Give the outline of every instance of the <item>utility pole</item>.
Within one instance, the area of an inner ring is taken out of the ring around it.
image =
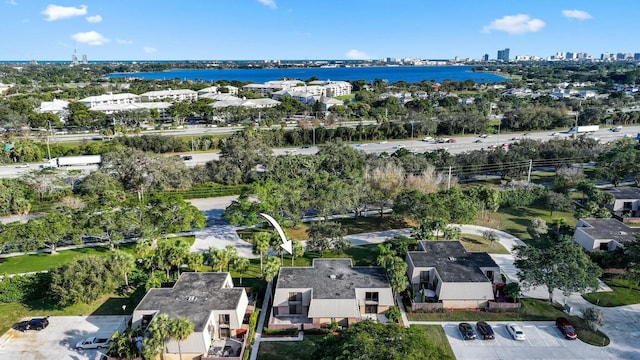
[[[451,184],[451,180],[452,170],[452,166],[449,166],[448,179],[448,188],[447,188],[449,191]]]
[[[532,159],[529,160],[529,165],[527,177],[527,183],[530,184],[530,179],[532,168]]]

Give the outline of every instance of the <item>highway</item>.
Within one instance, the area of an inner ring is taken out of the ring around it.
[[[455,139],[455,143],[438,143],[434,141],[425,142],[420,139],[410,139],[387,141],[353,143],[353,147],[368,153],[393,153],[401,147],[420,153],[440,149],[444,149],[453,154],[475,150],[486,149],[490,146],[501,146],[505,144],[511,144],[523,138],[547,141],[553,138],[565,138],[573,136],[565,132],[542,131],[544,132],[518,133],[512,133],[496,135],[490,135],[484,139],[476,135],[450,137]],[[602,142],[609,142],[627,137],[635,139],[640,130],[640,126],[628,126],[623,128],[618,132],[613,132],[606,128],[602,128],[598,131],[587,136],[595,138]],[[37,164],[29,164],[28,168],[23,165],[0,166],[0,178],[7,177],[19,177],[39,167],[42,163]],[[190,155],[194,158],[185,161],[187,166],[194,166],[219,159],[219,153],[186,153],[182,155]],[[273,150],[275,155],[300,154],[308,155],[318,152],[318,146],[278,148]],[[232,128],[192,128],[189,133],[195,135],[205,133],[222,133],[219,131],[233,131]],[[95,166],[77,166],[64,168],[88,171],[96,169]],[[185,133],[178,130],[161,133],[165,135],[184,135]],[[60,135],[67,137],[76,135]]]

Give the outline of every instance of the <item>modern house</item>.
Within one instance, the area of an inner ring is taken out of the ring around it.
[[[313,328],[328,327],[334,321],[341,326],[347,326],[367,318],[375,319],[384,314],[394,303],[392,290],[385,271],[382,267],[360,267],[352,265],[351,259],[314,259],[312,267],[282,267],[279,272],[273,301],[271,317],[268,326],[275,329],[297,327]]]
[[[613,204],[607,204],[615,217],[621,218],[640,218],[640,188],[635,187],[633,188],[613,188],[608,191],[614,196],[615,200]]]
[[[57,99],[53,99],[53,101],[49,102],[45,101],[41,102],[40,106],[37,111],[40,113],[52,113],[57,115],[60,119],[60,120],[64,122],[67,116],[68,112],[68,108],[69,102],[62,100]]]
[[[483,308],[488,306],[488,302],[494,300],[495,284],[501,282],[500,269],[493,259],[485,252],[467,252],[460,241],[420,241],[419,246],[419,251],[409,251],[406,256],[407,272],[411,286],[416,294],[423,291],[427,294],[428,301],[441,303],[443,308]]]
[[[245,331],[242,326],[248,304],[248,299],[244,288],[234,288],[230,273],[190,272],[183,273],[172,288],[156,288],[149,290],[133,312],[132,321],[132,327],[140,327],[145,331],[157,314],[166,314],[171,318],[183,317],[192,321],[194,325],[194,330],[193,334],[181,342],[181,349],[183,354],[203,355],[212,354],[211,350],[221,341],[243,336]],[[166,343],[166,353],[178,353],[178,342],[171,340]],[[241,352],[243,342],[242,339],[230,343],[234,354]]]
[[[596,250],[613,251],[619,248],[624,248],[624,242],[635,240],[635,235],[640,233],[640,228],[633,228],[628,226],[624,223],[612,218],[600,218],[596,219],[579,219],[574,234],[574,241],[581,245],[586,251],[590,252]]]

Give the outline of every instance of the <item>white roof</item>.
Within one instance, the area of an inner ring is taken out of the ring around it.
[[[146,92],[140,95],[143,96],[170,96],[184,94],[195,94],[198,92],[188,89],[177,89],[175,90],[171,89],[167,89],[169,90],[152,91]]]
[[[66,110],[68,108],[69,102],[62,100],[54,99],[53,101],[49,102],[44,101],[41,103],[39,111],[42,112],[53,112]]]
[[[171,104],[166,102],[149,102],[145,103],[137,103],[115,104],[102,104],[91,107],[90,110],[97,111],[107,112],[108,111],[121,111],[138,110],[161,109],[165,109],[171,106]]]
[[[216,86],[212,86],[198,90],[198,94],[219,93],[218,92],[218,87]]]
[[[235,96],[228,94],[216,94],[208,93],[200,96],[202,98],[210,99],[218,101],[235,101],[239,100],[243,100]]]
[[[119,94],[109,94],[96,96],[92,96],[79,100],[81,102],[99,102],[112,100],[127,99],[139,98],[140,96],[135,94],[127,93],[121,93]]]

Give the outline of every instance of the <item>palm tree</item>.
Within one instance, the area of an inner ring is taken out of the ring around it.
[[[181,342],[189,337],[194,331],[194,325],[189,319],[185,318],[178,318],[170,320],[169,325],[169,336],[174,339],[177,340],[180,359],[182,360],[181,347]]]
[[[202,266],[203,262],[203,255],[200,253],[190,253],[187,259],[187,263],[190,269],[196,272],[199,267]]]
[[[260,232],[255,235],[254,239],[256,248],[256,249],[260,254],[260,266],[261,274],[263,271],[263,259],[264,253],[266,253],[270,246],[271,233],[265,232]]]
[[[221,268],[226,267],[228,273],[230,267],[238,256],[238,254],[237,250],[234,246],[230,245],[227,245],[223,251],[222,253],[221,260]]]
[[[279,257],[275,256],[268,256],[266,259],[265,263],[264,272],[263,274],[267,282],[271,281],[277,274],[279,270],[282,265],[281,259]]]
[[[144,347],[145,349],[150,348],[154,348],[155,351],[149,349],[149,351],[155,355],[159,352],[161,354],[161,358],[164,359],[164,354],[166,347],[166,342],[170,337],[169,328],[170,330],[170,323],[171,321],[168,315],[163,313],[158,315],[152,319],[151,323],[149,326],[149,335],[145,342],[146,343]],[[160,351],[157,351],[157,348],[161,346]]]
[[[243,273],[247,271],[250,265],[250,261],[249,260],[245,258],[237,257],[235,260],[233,265],[236,271],[238,271],[240,275],[240,285],[242,285],[242,277]]]

